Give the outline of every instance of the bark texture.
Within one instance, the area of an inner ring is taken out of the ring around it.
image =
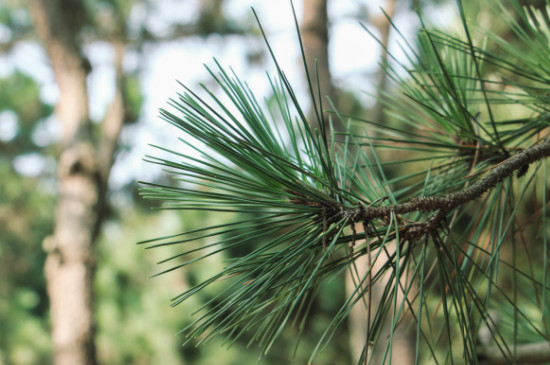
[[[62,137],[57,175],[59,196],[55,213],[55,222],[52,235],[44,240],[44,248],[48,254],[45,265],[45,273],[50,304],[55,365],[96,365],[96,354],[94,340],[93,282],[95,265],[94,246],[102,220],[107,182],[123,120],[124,108],[120,87],[122,48],[116,46],[117,91],[103,123],[101,136],[98,141],[93,137],[88,107],[87,76],[92,68],[80,49],[78,36],[86,15],[82,3],[69,0],[33,0],[32,8],[36,29],[50,60],[60,92],[55,112],[62,129]]]

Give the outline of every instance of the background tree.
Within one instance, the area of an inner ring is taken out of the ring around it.
[[[303,40],[304,51],[306,62],[310,71],[307,81],[313,85],[318,85],[319,89],[316,95],[322,96],[319,102],[328,104],[328,100],[337,101],[337,94],[331,78],[329,59],[329,23],[327,10],[328,4],[327,0],[303,0],[303,13],[300,27]],[[313,120],[315,116],[311,115],[310,119]]]
[[[103,18],[93,19],[87,4],[62,1],[34,1],[33,6],[34,16],[38,34],[48,53],[60,92],[56,113],[60,121],[62,129],[61,151],[58,165],[59,193],[53,234],[45,242],[48,258],[45,266],[52,319],[56,364],[95,364],[93,292],[93,280],[96,262],[93,246],[105,217],[108,181],[117,148],[119,136],[127,115],[127,109],[124,91],[125,75],[122,68],[125,49],[130,40],[127,31],[131,2],[104,2],[110,9]],[[98,132],[94,131],[88,108],[87,77],[91,66],[82,53],[80,39],[87,24],[96,26],[96,34],[109,41],[113,47],[115,72],[114,97],[106,112]],[[212,19],[202,22],[203,17],[197,22],[199,32],[206,34],[213,32],[226,32],[221,21],[212,29],[207,29],[206,25],[213,24]],[[220,11],[202,12],[217,20],[222,19]]]

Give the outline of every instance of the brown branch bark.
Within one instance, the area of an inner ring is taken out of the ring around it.
[[[505,179],[519,173],[530,164],[550,156],[550,137],[546,137],[537,143],[517,153],[493,168],[481,179],[460,191],[444,195],[437,196],[421,197],[404,203],[391,206],[375,207],[360,207],[356,210],[342,211],[337,219],[341,219],[343,215],[347,215],[352,222],[380,219],[386,220],[393,214],[401,214],[417,211],[428,212],[437,211],[427,222],[407,224],[404,231],[399,234],[401,238],[417,238],[434,232],[438,227],[446,212],[480,197]],[[357,358],[360,354],[360,349],[366,344],[360,340],[368,325],[366,320],[368,312],[376,308],[376,300],[364,306],[358,305],[350,312],[350,331],[352,331],[351,345],[353,357]],[[520,364],[536,364],[548,362],[550,358],[550,345],[547,341],[543,343],[520,345],[514,348],[514,362]],[[408,334],[397,330],[393,337],[395,341],[392,348],[398,350],[400,354],[395,353],[395,358],[402,364],[415,362],[408,344]],[[509,357],[505,356],[498,346],[484,345],[479,348],[480,360],[483,364],[492,365],[508,364]],[[364,276],[371,266],[368,262],[369,254],[358,257],[354,264],[354,270],[350,270],[349,277],[354,272],[360,277]],[[374,298],[379,296],[379,286],[385,287],[384,281],[373,284],[368,284]],[[357,280],[353,281],[348,278],[347,285],[347,292],[354,292]],[[372,363],[378,363],[382,360],[376,356],[381,353],[374,350]],[[381,336],[382,342],[389,336]]]
[[[354,217],[357,220],[370,220],[380,218],[386,218],[392,214],[402,214],[417,211],[429,212],[432,211],[438,211],[447,212],[459,206],[479,198],[485,193],[507,178],[511,176],[517,171],[540,159],[550,156],[550,137],[546,137],[538,143],[531,146],[512,156],[495,167],[481,179],[461,191],[439,196],[432,196],[416,198],[404,203],[390,206],[372,207],[361,207],[354,211],[350,211],[343,213]]]

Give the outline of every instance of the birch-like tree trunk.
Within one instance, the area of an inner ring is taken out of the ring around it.
[[[86,18],[86,11],[81,2],[69,0],[33,0],[32,7],[37,33],[49,57],[59,91],[59,97],[55,112],[61,127],[62,135],[57,171],[58,187],[58,197],[53,234],[44,240],[44,247],[48,254],[45,265],[45,273],[50,306],[55,365],[96,365],[96,353],[94,339],[93,283],[95,264],[94,244],[104,217],[103,212],[105,203],[107,182],[123,121],[124,109],[121,91],[121,80],[122,49],[120,45],[116,47],[116,68],[118,73],[115,97],[102,124],[102,132],[100,138],[94,138],[88,109],[87,76],[91,69],[89,62],[83,55],[79,43],[80,29]]]

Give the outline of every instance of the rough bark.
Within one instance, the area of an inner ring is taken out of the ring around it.
[[[96,365],[96,354],[94,340],[93,280],[95,266],[94,245],[103,217],[101,209],[104,205],[107,182],[123,120],[123,106],[120,91],[120,81],[118,81],[116,95],[103,123],[101,142],[97,144],[92,135],[88,106],[89,102],[86,81],[90,66],[79,46],[78,34],[85,15],[83,9],[70,0],[33,0],[32,8],[37,32],[48,54],[60,93],[55,112],[62,129],[62,137],[57,175],[59,196],[55,213],[55,221],[52,235],[44,240],[44,248],[48,254],[45,265],[45,273],[50,306],[55,365]],[[117,62],[121,64],[122,50],[117,48]]]

